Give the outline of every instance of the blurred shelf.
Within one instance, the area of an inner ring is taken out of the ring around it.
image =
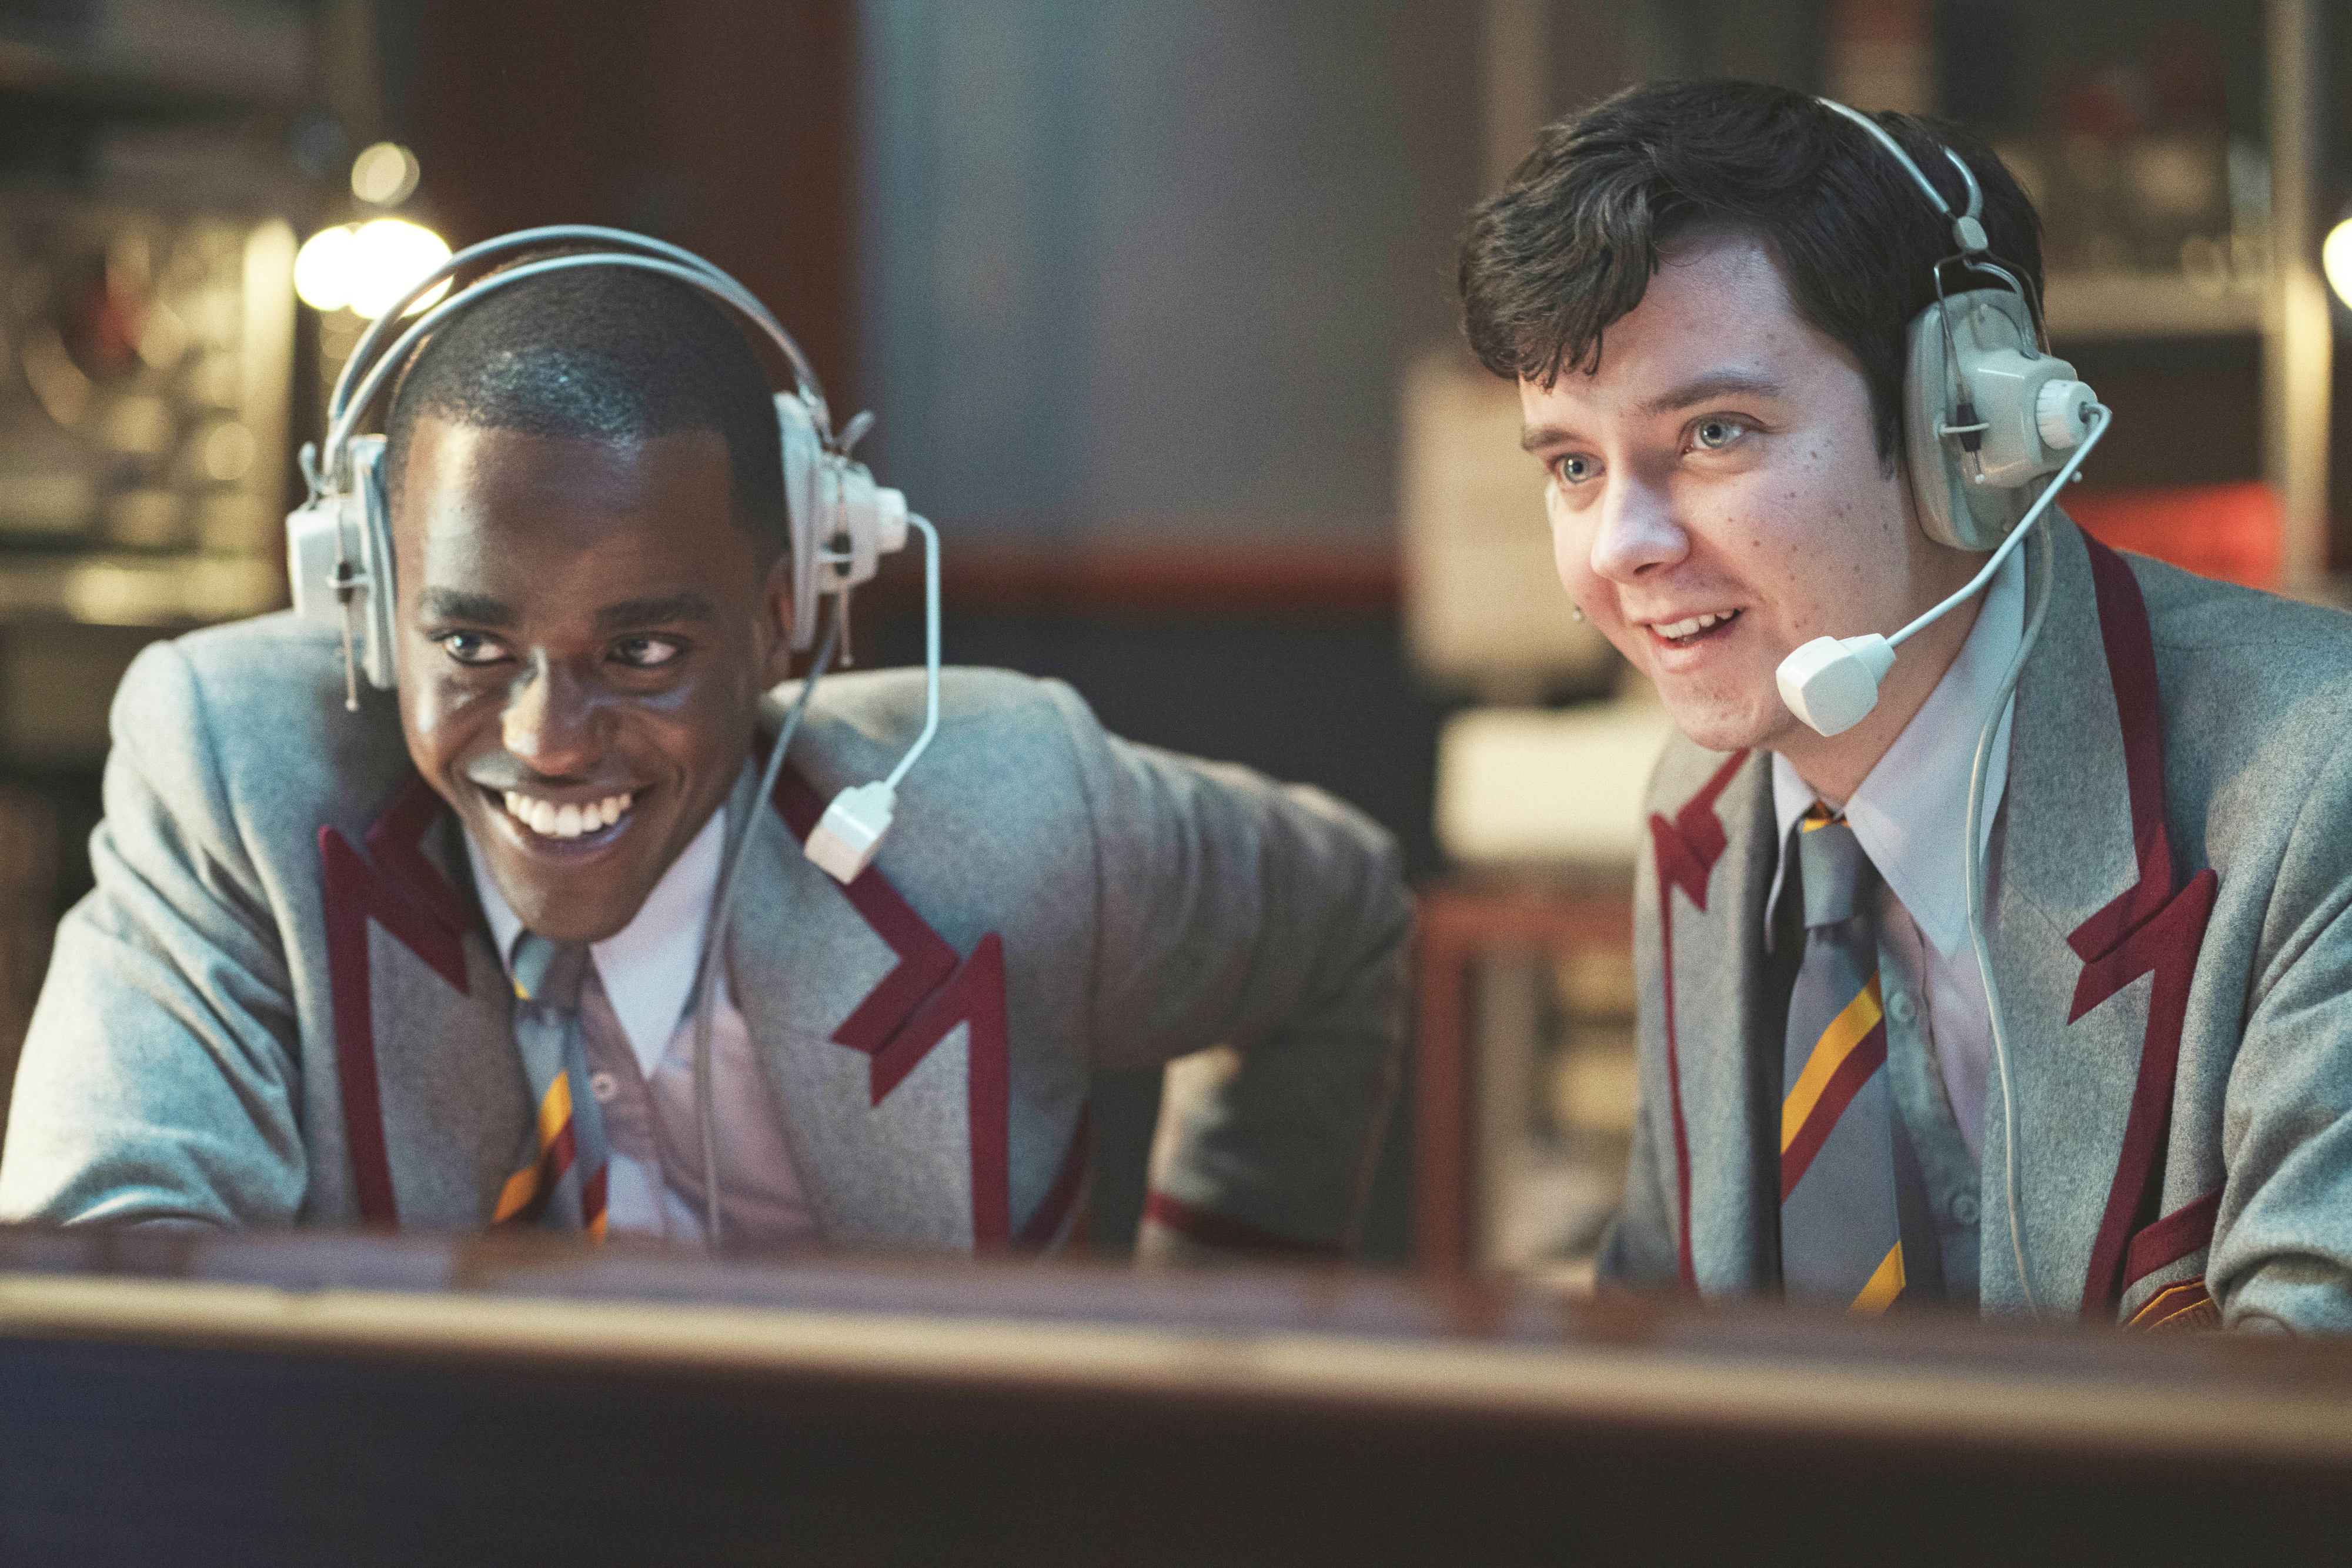
[[[2263,329],[2263,298],[2260,291],[2212,290],[2180,275],[2117,273],[2055,273],[2044,279],[2045,319],[2053,340],[2071,340],[2253,335]]]
[[[100,625],[169,628],[236,619],[281,607],[286,601],[284,581],[276,561],[256,558],[184,556],[175,557],[0,560],[0,621],[67,621]]]
[[[112,0],[105,8],[70,20],[0,36],[0,93],[133,114],[200,114],[298,108],[311,91],[312,25],[304,8],[207,0]]]

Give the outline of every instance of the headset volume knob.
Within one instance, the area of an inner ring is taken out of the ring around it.
[[[2056,379],[2042,383],[2035,396],[2035,424],[2044,446],[2054,451],[2068,450],[2079,444],[2087,430],[2095,396],[2091,388],[2078,380]]]

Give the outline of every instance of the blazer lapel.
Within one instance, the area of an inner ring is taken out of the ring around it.
[[[1710,1295],[1743,1293],[1778,1280],[1778,1214],[1763,1195],[1777,1194],[1779,1061],[1777,1050],[1746,1048],[1778,1037],[1785,998],[1776,998],[1763,942],[1764,913],[1776,858],[1768,756],[1743,753],[1706,759],[1710,768],[1675,815],[1651,819],[1652,847],[1658,881],[1671,1145],[1681,1190],[1681,1270],[1685,1288]]]
[[[508,1172],[525,1118],[528,1097],[512,1039],[509,987],[472,896],[460,838],[438,795],[412,772],[366,833],[364,854],[331,826],[320,831],[338,1070],[354,1213],[369,1226],[418,1229],[474,1229],[487,1221],[489,1203]]]
[[[2007,1113],[1998,1061],[1988,1090],[1984,1141],[1983,1300],[1989,1311],[2026,1309],[2006,1211],[2013,1197],[2034,1306],[2110,1317],[2121,1290],[2125,1244],[2155,1215],[2137,1216],[2145,1182],[2161,1151],[2151,1144],[2168,1113],[2181,1007],[2213,891],[2210,871],[2182,881],[2164,825],[2160,713],[2153,666],[2116,668],[2118,657],[2137,665],[2130,605],[2099,589],[2084,537],[2070,525],[2050,528],[2051,597],[2042,633],[2018,685],[1991,946],[2011,1059]],[[2010,1117],[2016,1124],[2015,1193],[2008,1188]]]
[[[827,1239],[882,1239],[961,1251],[1002,1246],[1012,1239],[1008,1175],[1010,1076],[1002,940],[992,933],[963,956],[939,936],[876,867],[845,888],[808,862],[799,847],[824,808],[820,798],[788,763],[744,875],[727,953],[734,995],[770,1075],[804,1186]]]
[[[958,954],[875,868],[844,889],[806,860],[799,846],[823,809],[815,791],[788,765],[743,874],[727,953],[730,987],[769,1077],[806,1194],[824,1236],[967,1250],[1048,1244],[1066,1234],[1084,1186],[1087,1141],[1083,1115],[1046,1186],[1015,1227],[1011,1195],[1011,1072],[1003,940],[992,932]],[[472,1228],[485,1224],[527,1121],[528,1096],[512,1036],[510,990],[473,897],[462,839],[436,794],[412,774],[357,848],[333,826],[320,831],[339,1072],[351,1157],[352,1208],[367,1224],[414,1228]],[[735,821],[751,811],[757,783],[747,772],[729,805]]]

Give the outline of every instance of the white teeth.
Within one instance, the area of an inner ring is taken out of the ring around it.
[[[1670,641],[1681,639],[1734,619],[1740,612],[1735,611],[1718,613],[1711,612],[1704,613],[1672,623],[1654,623],[1654,628],[1658,635]]]
[[[615,824],[633,804],[633,793],[623,793],[584,805],[568,803],[561,805],[510,790],[504,792],[503,802],[509,813],[539,835],[567,840]]]

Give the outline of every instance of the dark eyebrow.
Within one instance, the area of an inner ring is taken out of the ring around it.
[[[426,588],[419,594],[419,616],[429,622],[459,622],[496,627],[512,626],[518,618],[514,610],[504,602],[486,595],[448,589]]]
[[[1779,397],[1785,393],[1785,384],[1768,375],[1738,371],[1725,371],[1705,376],[1646,401],[1636,410],[1644,419],[1673,413],[1720,398],[1747,396]],[[1576,438],[1575,433],[1563,426],[1548,424],[1523,428],[1520,445],[1527,452]]]
[[[600,609],[594,616],[599,629],[609,633],[643,626],[682,622],[708,622],[716,618],[716,608],[699,593],[689,591],[666,596],[649,597],[619,602]]]
[[[1641,406],[1640,413],[1647,417],[1685,409],[1719,398],[1746,396],[1780,397],[1785,391],[1783,383],[1769,375],[1737,371],[1725,371],[1706,376],[1649,400]]]

